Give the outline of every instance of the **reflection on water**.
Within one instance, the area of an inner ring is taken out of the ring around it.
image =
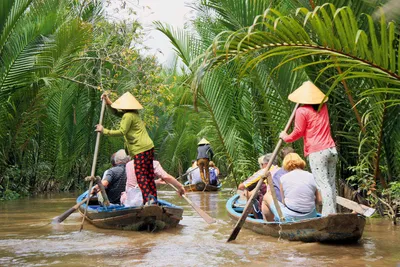
[[[81,217],[76,212],[61,224],[53,225],[50,221],[74,205],[75,197],[71,195],[57,195],[52,197],[27,199],[0,203],[0,266],[7,266],[167,266],[229,266],[233,265],[244,266],[264,266],[268,265],[281,266],[292,264],[299,266],[395,266],[400,264],[400,229],[391,225],[389,221],[378,219],[368,219],[363,238],[357,245],[332,245],[313,243],[290,242],[256,234],[246,229],[242,229],[235,242],[225,243],[235,224],[229,219],[225,210],[225,204],[231,193],[231,189],[226,189],[221,192],[199,192],[187,193],[190,199],[217,220],[217,224],[207,225],[184,200],[164,186],[160,191],[161,198],[184,207],[184,218],[177,228],[155,233],[121,231],[98,229],[86,222],[83,231],[79,232]]]

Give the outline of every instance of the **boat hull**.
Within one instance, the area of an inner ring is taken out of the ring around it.
[[[262,220],[248,217],[244,223],[244,227],[260,234],[276,237],[293,241],[316,242],[334,242],[338,243],[357,242],[362,236],[364,228],[366,222],[364,217],[357,214],[349,213],[344,213],[342,214],[334,214],[324,217],[320,217],[293,222],[282,223],[274,222],[269,222]],[[226,205],[230,217],[235,220],[239,220],[242,214],[239,208],[234,207],[234,204],[240,196],[236,195],[229,199]]]
[[[209,191],[207,192],[214,191],[218,191],[220,190],[222,185],[220,184],[216,185],[218,186],[210,185],[206,184],[202,182],[195,184],[190,184],[184,185],[185,190],[186,192],[197,191]]]
[[[95,226],[100,228],[139,231],[150,231],[161,230],[176,227],[182,218],[183,208],[171,204],[163,200],[159,200],[157,205],[148,205],[137,207],[125,207],[121,205],[114,205],[108,208],[107,209],[98,205],[89,205],[86,215],[86,220]],[[82,216],[84,215],[86,205],[84,204],[79,207],[79,211]],[[77,200],[77,204],[87,195],[83,193]]]

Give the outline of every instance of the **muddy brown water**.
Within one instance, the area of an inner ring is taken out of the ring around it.
[[[188,193],[188,197],[217,220],[217,224],[207,225],[184,200],[163,186],[160,190],[160,197],[170,202],[184,207],[184,217],[177,228],[155,233],[98,229],[86,222],[82,232],[79,232],[81,216],[76,212],[59,225],[50,224],[51,220],[73,206],[77,196],[73,194],[63,194],[4,202],[0,202],[0,266],[286,266],[290,265],[299,266],[400,266],[400,227],[393,226],[388,219],[368,219],[362,240],[358,244],[346,245],[337,245],[314,243],[291,242],[257,234],[247,229],[242,229],[235,241],[231,243],[225,243],[235,224],[228,216],[224,205],[232,193],[232,189],[224,189],[219,192],[198,192]]]

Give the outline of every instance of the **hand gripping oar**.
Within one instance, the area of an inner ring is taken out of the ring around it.
[[[252,206],[253,200],[257,194],[260,189],[264,179],[260,179],[257,184],[255,188],[253,189],[254,193],[252,194],[251,195],[250,199],[248,200],[244,209],[241,217],[236,224],[230,236],[227,241],[228,242],[235,240],[241,229],[250,211],[250,207]],[[265,177],[268,173],[268,171],[272,165],[272,163],[276,156],[280,148],[282,143],[282,139],[279,139],[279,140],[266,167],[266,173]],[[284,129],[285,132],[287,132],[294,118],[295,114],[296,111],[299,105],[297,103]],[[279,207],[280,207],[277,203],[276,197],[275,195],[274,202],[276,208],[277,208],[278,212],[280,211]],[[274,189],[275,188],[271,187],[270,187],[271,193]],[[275,193],[271,195],[274,197]]]
[[[90,176],[93,177],[95,176],[95,172],[97,160],[98,153],[100,141],[101,132],[97,132],[97,134],[95,148],[92,165],[91,174]],[[102,124],[104,114],[106,103],[105,99],[103,97],[100,115],[99,124]],[[87,212],[87,210],[89,202],[89,198],[87,198],[86,201],[85,211],[84,212],[81,225],[80,228],[80,232],[83,228],[83,224],[85,220]],[[88,191],[88,195],[90,193],[93,185],[93,179],[91,179],[90,182]]]
[[[205,212],[202,210],[189,199],[186,195],[182,195],[182,196],[192,207],[208,224],[211,224],[216,222],[216,220],[210,216]],[[164,180],[167,184],[171,186],[176,192],[179,192],[179,190],[173,185]]]

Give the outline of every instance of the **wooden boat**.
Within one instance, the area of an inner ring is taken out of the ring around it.
[[[344,213],[340,214],[335,214],[324,217],[319,217],[292,222],[268,222],[261,219],[255,219],[249,216],[244,223],[244,227],[260,234],[286,239],[292,241],[317,242],[335,242],[339,243],[356,242],[362,237],[363,232],[366,221],[364,217],[360,215],[351,213]],[[240,220],[244,207],[238,204],[239,195],[235,195],[228,200],[226,206],[228,212],[231,218],[235,220]]]
[[[184,187],[186,192],[199,191],[217,191],[221,189],[222,185],[220,182],[216,187],[215,185],[211,185],[207,184],[207,185],[203,182],[198,182],[200,183],[192,184],[187,184],[185,183]]]
[[[126,207],[122,205],[117,205],[113,204],[108,208],[101,206],[96,202],[90,201],[89,204],[86,215],[86,220],[95,226],[100,228],[115,229],[139,231],[144,230],[150,231],[161,230],[169,228],[176,227],[182,218],[183,208],[174,205],[166,201],[158,199],[157,205],[146,205],[138,207]],[[79,211],[83,217],[85,210],[86,204],[84,204],[79,207]],[[77,204],[85,198],[87,193],[85,192],[77,198]]]

